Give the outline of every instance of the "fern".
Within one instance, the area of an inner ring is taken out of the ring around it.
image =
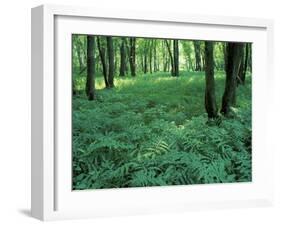
[[[202,102],[204,77],[196,73],[195,83],[186,76],[180,77],[176,80],[169,76],[161,75],[159,80],[152,75],[135,81],[131,78],[116,81],[120,82],[119,86],[112,90],[97,90],[98,100],[91,102],[87,101],[82,95],[73,98],[73,130],[72,134],[73,158],[73,189],[90,189],[153,186],[197,184],[238,182],[252,181],[251,118],[251,106],[247,101],[251,95],[246,89],[238,90],[244,99],[238,103],[241,107],[234,109],[234,113],[232,118],[221,117],[217,120],[209,121],[204,111]],[[224,87],[223,75],[218,81],[218,87]],[[148,84],[146,80],[151,80]]]

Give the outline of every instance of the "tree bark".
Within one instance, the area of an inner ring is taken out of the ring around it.
[[[154,72],[157,72],[159,68],[159,65],[157,59],[157,40],[155,40],[154,43],[153,50],[153,54],[154,68]]]
[[[107,36],[106,38],[107,42],[107,46],[108,60],[108,80],[109,88],[115,87],[114,86],[114,53],[113,40],[111,36]]]
[[[241,43],[231,43],[231,42],[227,44],[227,54],[226,75],[225,88],[222,100],[222,104],[221,113],[227,116],[230,112],[230,107],[235,105],[236,103],[236,86],[237,78],[239,71],[243,49],[243,44]]]
[[[77,44],[76,49],[79,65],[79,70],[82,70],[83,66],[81,52],[81,44],[79,40],[79,37],[77,37]]]
[[[215,92],[215,88],[214,69],[214,64],[213,47],[213,43],[208,41],[205,41],[205,81],[206,85],[205,90],[205,108],[208,115],[208,118],[215,118],[219,115],[216,114],[218,113],[216,99]]]
[[[151,75],[152,73],[152,52],[153,44],[153,40],[149,40],[149,49],[148,47],[149,51],[149,71]]]
[[[165,41],[161,41],[161,47],[162,61],[161,60],[162,64],[162,69],[165,73],[166,71],[166,56],[165,45]]]
[[[243,84],[245,84],[246,76],[247,69],[248,65],[249,49],[250,42],[249,44],[248,42],[245,46],[245,55],[243,65],[244,65],[243,68],[243,72],[241,77],[242,83]]]
[[[179,76],[179,53],[178,40],[173,40],[173,44],[174,56],[174,72],[173,76]]]
[[[95,37],[90,35],[88,35],[87,38],[87,71],[86,90],[86,95],[87,95],[89,100],[94,100],[95,98]]]
[[[97,37],[98,51],[99,51],[100,59],[102,64],[102,68],[104,80],[106,88],[110,87],[109,86],[107,74],[107,66],[105,53],[106,49],[101,45],[100,39],[101,38]]]
[[[77,93],[75,87],[74,79],[72,79],[72,94],[74,97]]]
[[[147,63],[147,55],[145,52],[144,59],[144,74],[146,74],[148,70]]]
[[[173,56],[172,52],[170,48],[170,44],[168,40],[165,40],[165,41],[167,48],[170,58],[171,66],[171,72],[172,76],[175,74],[174,69],[174,63]]]
[[[201,65],[200,48],[200,41],[193,41],[195,54],[195,71],[201,71],[202,69]]]
[[[124,38],[121,39],[120,54],[120,71],[119,75],[121,76],[125,76],[126,63],[125,59],[126,60],[125,44]]]
[[[247,66],[249,71],[252,72],[252,44],[250,43],[248,43],[248,52],[249,50],[248,61]]]
[[[240,61],[242,62],[240,62],[238,74],[237,79],[237,84],[239,85],[244,84],[243,79],[244,81],[243,77],[244,69],[244,61],[245,55],[244,57],[245,44],[241,44],[243,45],[242,47],[242,51]]]
[[[135,63],[136,59],[135,52],[136,38],[130,38],[130,55],[129,60],[130,64],[131,76],[134,76],[132,77],[136,76],[136,61]]]

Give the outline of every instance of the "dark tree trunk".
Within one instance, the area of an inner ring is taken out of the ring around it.
[[[249,51],[248,60],[247,66],[248,64],[247,68],[248,67],[250,72],[252,72],[252,45],[250,42],[247,47],[248,47],[248,53]]]
[[[95,37],[93,36],[88,35],[87,38],[87,72],[86,89],[86,93],[87,95],[89,100],[94,100],[95,98]]]
[[[149,51],[149,71],[151,75],[152,73],[152,52],[153,44],[153,40],[149,40],[149,49],[148,47]]]
[[[144,57],[145,56],[141,55],[141,61],[140,59],[141,63],[141,70],[144,71]]]
[[[113,41],[112,37],[108,36],[106,38],[107,42],[107,46],[108,60],[108,80],[109,88],[115,87],[114,86],[114,56]]]
[[[128,45],[127,39],[125,38],[124,38],[125,54],[125,75],[129,73],[129,68],[128,64],[129,64],[130,53],[130,49]]]
[[[213,43],[206,40],[205,45],[205,80],[206,84],[205,93],[205,108],[208,115],[208,118],[216,118],[218,113],[216,99],[215,92],[215,88],[214,69],[214,64],[213,47]]]
[[[174,62],[174,75],[172,76],[179,76],[179,53],[178,40],[173,40],[173,44],[174,60],[173,58]]]
[[[136,76],[136,55],[135,50],[136,46],[135,48],[136,42],[136,38],[130,38],[130,55],[129,60],[130,64],[131,76]]]
[[[224,60],[224,67],[226,73],[227,63],[227,59],[228,61],[227,56],[227,43],[223,43],[222,45],[223,45]]]
[[[229,42],[231,43],[227,43],[227,52],[226,77],[225,88],[222,100],[222,106],[221,113],[227,116],[230,112],[230,107],[235,105],[236,101],[236,86],[237,78],[239,71],[241,61],[241,57],[243,52],[243,44],[241,43],[233,43]]]
[[[193,41],[195,54],[195,71],[200,71],[202,70],[201,63],[201,59],[200,54],[201,56],[200,49],[200,41]]]
[[[245,46],[245,55],[243,65],[243,70],[241,78],[242,84],[245,84],[246,76],[246,75],[248,64],[249,51],[249,47],[250,43],[247,43]]]
[[[100,42],[100,38],[98,37],[97,36],[97,41],[98,47],[100,58],[102,64],[102,68],[104,80],[106,88],[110,87],[109,86],[107,74],[107,67],[106,58],[105,54],[106,50],[101,44]]]
[[[73,96],[76,95],[75,82],[74,84],[75,80],[74,77],[75,71],[74,73],[75,69],[75,65],[73,61],[72,64],[72,94]],[[74,47],[76,43],[77,46],[77,42],[75,43],[75,37],[73,34],[72,39],[72,62],[74,59]],[[77,50],[77,47],[76,48]]]
[[[148,70],[147,65],[147,54],[145,51],[144,60],[144,74],[146,74]]]
[[[123,37],[121,41],[120,52],[120,74],[118,75],[122,76],[125,76],[126,63],[126,59],[125,44],[124,38]]]
[[[170,58],[171,68],[171,72],[172,76],[175,74],[174,69],[174,62],[172,52],[170,48],[170,44],[168,40],[165,40],[165,41],[167,48]]]
[[[165,73],[166,71],[167,65],[166,54],[165,45],[165,41],[163,41],[161,42],[162,56],[162,65],[163,63],[162,68]]]
[[[158,70],[159,64],[158,66],[157,55],[157,42],[155,39],[153,49],[153,54],[154,68],[154,72],[157,72]]]
[[[148,43],[146,39],[144,45],[144,49],[143,54],[144,54],[143,61],[144,68],[143,73],[146,74],[148,70],[147,61],[147,56],[148,50],[147,52],[148,47]]]
[[[239,85],[244,84],[243,79],[244,65],[244,61],[245,55],[244,57],[245,44],[241,44],[243,45],[242,47],[242,51],[240,59],[240,63],[239,68],[237,79],[237,85]]]
[[[72,79],[72,94],[74,97],[77,93],[75,88],[74,79]]]

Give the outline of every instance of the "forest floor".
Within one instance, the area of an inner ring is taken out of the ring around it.
[[[134,78],[129,76],[115,78],[115,89],[104,89],[103,80],[100,76],[96,79],[97,101],[88,101],[83,91],[73,98],[73,189],[79,189],[127,187],[216,183],[251,181],[251,76],[247,76],[246,84],[237,88],[237,106],[233,109],[234,115],[230,118],[221,117],[216,121],[208,124],[204,106],[205,79],[204,73],[182,72],[179,77],[171,77],[169,73],[158,73],[142,75],[138,75]],[[224,89],[225,75],[222,71],[215,74],[217,105],[221,106],[221,100]],[[76,88],[83,90],[84,79],[76,80]]]

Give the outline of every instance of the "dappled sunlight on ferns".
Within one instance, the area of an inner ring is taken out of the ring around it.
[[[80,189],[152,186],[237,182],[247,182],[251,180],[251,106],[248,101],[252,98],[250,90],[246,87],[238,88],[237,107],[233,109],[234,115],[230,118],[221,118],[220,123],[208,124],[207,116],[203,107],[204,95],[204,77],[202,73],[195,73],[191,74],[185,73],[177,79],[167,75],[146,75],[135,80],[134,78],[116,79],[116,88],[111,90],[105,89],[98,85],[97,101],[88,102],[81,91],[73,100],[73,189]],[[217,74],[217,97],[221,97],[224,86],[223,74]]]

